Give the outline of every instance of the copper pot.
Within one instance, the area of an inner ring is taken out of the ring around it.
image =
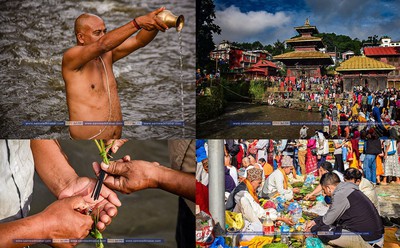
[[[177,16],[175,16],[172,12],[168,10],[165,10],[156,15],[158,16],[157,17],[163,21],[169,28],[176,27],[177,32],[180,32],[182,29],[184,25],[184,17],[183,15]]]

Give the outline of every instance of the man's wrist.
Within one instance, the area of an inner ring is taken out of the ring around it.
[[[50,232],[52,229],[51,224],[51,220],[50,220],[47,218],[46,217],[43,211],[39,213],[29,217],[26,219],[30,218],[29,222],[34,222],[38,226],[37,231],[39,235],[38,237],[47,239],[51,239],[52,238]]]
[[[163,166],[156,162],[152,162],[152,173],[154,173],[154,176],[151,181],[150,186],[150,187],[155,188],[161,188],[164,180],[165,173],[167,172],[166,170],[167,168]]]
[[[70,176],[69,178],[65,180],[62,186],[58,188],[55,195],[56,195],[57,199],[61,199],[72,196],[73,194],[73,184],[74,186],[79,178],[79,176],[75,174],[74,176]]]
[[[132,23],[136,29],[140,30],[141,28],[139,24],[137,22],[135,17],[132,21]]]

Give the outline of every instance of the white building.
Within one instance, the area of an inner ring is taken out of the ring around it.
[[[382,47],[396,47],[400,46],[400,41],[392,41],[390,37],[386,36],[385,36],[381,38],[380,41],[381,44],[379,45]]]

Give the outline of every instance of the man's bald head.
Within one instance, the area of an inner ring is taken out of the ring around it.
[[[75,35],[76,35],[84,29],[87,24],[87,21],[92,18],[96,18],[102,20],[101,18],[96,15],[88,13],[83,13],[75,20],[74,29]]]
[[[245,157],[242,159],[242,163],[243,167],[247,168],[250,164],[250,159],[247,157]]]

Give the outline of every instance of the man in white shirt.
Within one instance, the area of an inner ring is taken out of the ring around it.
[[[291,173],[294,168],[293,166],[293,162],[292,158],[288,156],[283,156],[281,167],[276,170],[267,178],[263,187],[262,192],[263,197],[274,197],[277,193],[283,197],[287,200],[291,200],[294,193],[299,193],[300,190],[297,188],[289,189],[289,181],[287,176]]]

